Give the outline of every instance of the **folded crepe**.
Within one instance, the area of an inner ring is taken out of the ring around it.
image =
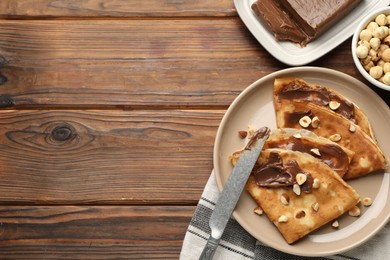
[[[264,145],[264,149],[269,148],[277,148],[290,150],[304,152],[308,153],[317,158],[330,167],[342,177],[345,175],[349,168],[350,162],[354,155],[354,152],[333,142],[328,139],[321,137],[310,131],[303,129],[283,128],[285,129],[278,129],[272,130],[269,137]],[[238,150],[231,155],[230,160],[234,166],[242,150]]]
[[[313,103],[336,113],[342,116],[357,125],[368,135],[375,140],[371,125],[367,117],[358,106],[345,97],[343,95],[332,89],[327,87],[307,82],[300,78],[277,78],[274,82],[274,100],[277,111],[278,109],[278,105],[283,101],[301,101],[307,103]]]
[[[275,103],[277,126],[280,128],[292,128],[309,130],[320,136],[327,138],[348,149],[355,153],[352,159],[347,172],[343,178],[350,179],[365,175],[371,172],[387,168],[387,163],[383,153],[374,140],[357,125],[338,113],[324,107],[311,102],[291,100],[277,99]]]
[[[289,244],[293,243],[313,231],[327,223],[337,218],[355,206],[359,201],[359,196],[354,189],[350,186],[334,171],[328,166],[312,156],[308,154],[295,151],[276,149],[267,149],[262,151],[247,183],[246,188],[252,197],[263,210],[267,217],[272,221]]]

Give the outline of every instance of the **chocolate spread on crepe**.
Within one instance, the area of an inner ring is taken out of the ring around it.
[[[309,175],[318,185],[308,184],[308,186],[312,187],[311,192],[303,192],[304,186],[307,181],[300,185],[298,184],[302,192],[296,193],[293,187],[262,186],[258,185],[260,176],[251,175],[248,180],[246,188],[249,193],[256,202],[263,210],[272,223],[276,226],[287,242],[291,244],[313,231],[333,220],[337,218],[356,205],[360,198],[353,188],[340,178],[340,176],[329,167],[319,160],[308,154],[295,151],[276,149],[265,149],[261,153],[257,162],[265,167],[273,168],[271,171],[271,177],[279,173],[279,167],[282,172],[292,164],[294,169],[297,166],[301,172]],[[269,170],[265,170],[257,174],[259,175],[263,174]],[[285,179],[289,179],[288,174]]]
[[[334,90],[327,87],[316,84],[310,83],[300,78],[276,78],[274,84],[274,99],[276,106],[279,103],[286,101],[300,101],[308,103],[312,103],[330,110],[329,103],[332,101],[338,102],[339,106],[338,108],[332,111],[342,116],[358,126],[375,141],[375,138],[371,125],[367,117],[358,106],[342,95]],[[295,116],[300,118],[305,115],[309,115],[310,111],[308,109],[305,111],[299,111],[299,115],[297,110]],[[289,119],[296,121],[293,117]]]
[[[309,42],[316,38],[337,22],[354,8],[361,0],[282,0],[278,1],[270,0],[257,0],[252,6],[252,8],[259,18],[268,25],[269,30],[273,32],[277,40],[288,40],[304,46]]]

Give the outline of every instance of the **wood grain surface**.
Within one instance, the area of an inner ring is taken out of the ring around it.
[[[143,111],[97,110],[93,111],[79,110],[56,111],[36,110],[5,110],[0,112],[0,168],[7,170],[1,173],[0,190],[0,204],[131,204],[184,204],[195,205],[212,169],[212,151],[215,134],[224,111],[194,110],[159,110]]]
[[[0,206],[0,259],[176,259],[181,247],[183,237],[194,209],[192,206],[98,206],[30,206]]]
[[[32,0],[2,0],[0,3],[0,16],[4,18],[22,18],[26,19],[37,18],[66,18],[70,17],[75,18],[96,17],[123,18],[134,17],[138,18],[159,17],[188,17],[197,16],[214,18],[215,17],[236,16],[233,1],[229,0],[220,0],[216,1],[202,0],[149,0],[145,1],[133,0],[84,0],[80,1],[76,0]]]
[[[83,1],[69,0],[1,0],[0,6],[0,259],[178,259],[186,229],[212,169],[212,157],[215,134],[225,111],[241,91],[258,79],[275,71],[288,67],[271,56],[254,38],[237,15],[233,1],[183,0],[87,0]],[[372,87],[358,72],[353,64],[349,39],[329,53],[308,65],[335,69],[355,77]],[[374,89],[389,104],[389,92]]]

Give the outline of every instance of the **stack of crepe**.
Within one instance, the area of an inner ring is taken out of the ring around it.
[[[345,181],[356,178],[387,168],[387,162],[375,139],[370,122],[358,106],[339,93],[329,88],[309,83],[300,78],[284,78],[274,80],[274,104],[278,129],[272,131],[249,178],[246,188],[250,194],[267,216],[276,226],[287,242],[291,244],[329,222],[336,219],[357,205],[360,200],[359,194]],[[230,156],[233,166],[239,157],[240,150]]]

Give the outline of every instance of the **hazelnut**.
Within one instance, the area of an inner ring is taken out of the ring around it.
[[[300,210],[302,211],[298,211],[295,216],[298,220],[299,219],[305,217],[306,214],[304,210]]]
[[[293,137],[298,139],[302,138],[302,135],[299,133],[297,133],[293,135]]]
[[[320,187],[320,180],[318,178],[314,178],[312,188],[317,189]]]
[[[371,38],[369,44],[370,42],[370,47],[375,50],[375,51],[379,49],[381,42],[382,41],[378,38]]]
[[[376,79],[378,79],[382,76],[383,72],[383,71],[382,67],[379,66],[376,66],[372,67],[369,71],[370,76],[371,76]],[[390,51],[389,54],[390,56]]]
[[[299,185],[298,184],[294,184],[293,186],[293,190],[295,194],[299,196],[301,194],[301,190]]]
[[[385,37],[382,41],[382,44],[385,45],[390,45],[390,36]]]
[[[380,26],[375,22],[374,21],[370,22],[367,26],[366,29],[370,30],[372,32],[377,28]]]
[[[381,58],[386,62],[390,62],[390,49],[387,49],[383,51],[382,54]]]
[[[340,103],[336,101],[330,101],[329,104],[330,109],[335,110],[336,110],[340,107]]]
[[[331,226],[333,227],[331,228],[338,229],[339,228],[339,224],[338,220],[334,220],[336,221],[333,221]]]
[[[339,134],[334,134],[330,136],[329,139],[334,142],[337,142],[341,140],[341,135]]]
[[[349,129],[349,131],[353,133],[356,132],[356,126],[354,124],[350,124]]]
[[[370,55],[371,60],[375,62],[379,61],[380,59],[380,51],[375,51],[374,49],[370,49],[368,55],[369,57]]]
[[[370,42],[364,40],[360,40],[359,42],[358,40],[358,46],[362,46],[360,45],[367,47],[369,50],[371,47]]]
[[[383,70],[383,67],[385,63],[385,60],[384,62],[381,58],[378,62],[377,60],[377,66],[381,66]]]
[[[372,37],[372,34],[370,30],[366,29],[365,29],[361,31],[359,37],[361,40],[365,40],[369,42]],[[377,29],[376,27],[375,31]]]
[[[385,26],[380,26],[380,28],[383,28],[384,32],[384,37],[382,39],[388,36],[389,34],[389,27]]]
[[[367,46],[361,45],[356,48],[356,54],[359,59],[363,59],[367,57],[369,52],[369,48],[365,47]]]
[[[390,85],[390,72],[389,72],[385,73],[385,74],[383,78],[383,83],[387,85]]]
[[[356,217],[360,216],[360,211],[359,207],[355,206],[347,212],[349,213],[348,214],[351,216]]]
[[[263,213],[263,209],[259,206],[254,209],[254,213],[256,213],[258,215],[262,215]]]
[[[364,207],[365,205],[367,207],[372,205],[372,199],[370,197],[366,197],[362,199],[362,203]]]
[[[296,180],[298,185],[301,185],[306,182],[307,178],[307,177],[306,175],[302,173],[298,173],[296,176]]]
[[[385,73],[390,72],[390,62],[384,62],[383,67],[382,65],[383,69],[384,74]]]
[[[385,14],[380,14],[375,18],[375,22],[380,26],[386,25],[387,23],[387,19]]]
[[[288,217],[284,215],[282,215],[278,218],[278,222],[281,223],[283,223],[288,221]]]
[[[303,127],[306,128],[311,124],[311,120],[309,116],[305,116],[303,117],[299,120],[299,124]]]
[[[316,212],[318,212],[320,206],[318,202],[316,202],[312,204],[312,209]]]
[[[390,24],[390,15],[388,15],[386,16],[387,24]]]
[[[389,48],[390,48],[389,45],[385,44],[381,44],[379,48],[379,49],[383,54],[383,50],[384,51]]]
[[[321,156],[321,154],[318,148],[313,148],[309,150],[311,151],[310,152],[318,156]]]
[[[247,131],[240,131],[238,132],[240,137],[243,139],[247,137],[248,133]]]
[[[377,28],[372,32],[372,37],[378,38],[381,39],[385,38],[388,34],[388,29],[387,32],[384,26],[381,26]],[[371,39],[370,37],[368,41]],[[365,39],[367,39],[366,37]]]
[[[315,116],[312,118],[311,125],[313,128],[318,128],[318,127],[320,123],[320,121],[318,117],[316,116]]]
[[[371,68],[375,66],[374,62],[372,61],[371,60],[368,64],[364,65],[364,69],[367,71],[369,71]],[[367,57],[369,57],[368,55]]]
[[[288,205],[290,200],[289,196],[287,195],[289,194],[283,193],[280,197],[280,199],[283,205]]]
[[[363,59],[360,59],[360,61],[362,65],[366,65],[370,63],[372,63],[371,57],[367,55],[367,57]]]

